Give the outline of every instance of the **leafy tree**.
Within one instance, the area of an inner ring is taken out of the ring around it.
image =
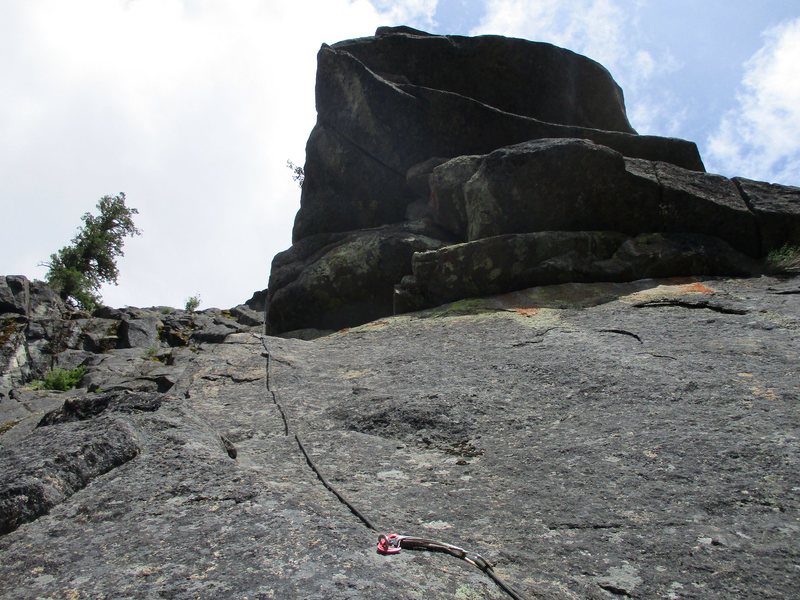
[[[199,294],[191,296],[186,300],[185,305],[185,310],[188,312],[194,312],[198,308],[201,303],[201,299]]]
[[[103,196],[97,204],[98,217],[86,212],[82,218],[84,224],[72,241],[71,245],[66,246],[50,256],[50,261],[43,264],[49,268],[45,278],[49,285],[60,294],[61,298],[86,310],[92,310],[100,301],[99,289],[102,283],[117,283],[118,273],[116,262],[118,258],[124,255],[122,248],[125,237],[137,235],[141,233],[133,224],[133,215],[138,214],[138,209],[126,207],[124,192],[116,196]]]

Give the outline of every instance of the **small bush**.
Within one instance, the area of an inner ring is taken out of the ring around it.
[[[69,370],[58,368],[54,369],[45,375],[43,379],[33,381],[30,385],[31,389],[42,390],[49,390],[66,391],[76,387],[86,372],[86,367],[80,366]]]
[[[772,273],[800,273],[800,247],[784,244],[781,248],[773,250],[766,256],[766,263],[768,270]]]
[[[292,179],[302,188],[305,176],[304,172],[304,168],[297,165],[290,160],[287,160],[286,165],[292,172]]]
[[[201,300],[199,293],[198,295],[191,296],[186,300],[185,307],[186,312],[193,312],[200,306]]]

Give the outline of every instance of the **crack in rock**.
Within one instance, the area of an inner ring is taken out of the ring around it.
[[[640,344],[643,343],[641,337],[638,335],[629,331],[620,329],[601,329],[600,332],[605,333],[610,333],[629,336],[637,340]]]
[[[692,309],[707,309],[719,313],[724,314],[743,315],[748,314],[748,310],[717,304],[704,299],[693,300],[685,299],[665,299],[661,300],[649,300],[636,303],[632,305],[634,308],[667,307],[678,307]]]

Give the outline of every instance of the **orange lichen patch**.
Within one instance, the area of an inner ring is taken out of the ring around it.
[[[698,282],[698,283],[689,284],[681,286],[680,287],[684,293],[696,293],[711,294],[716,291],[710,288],[703,284]]]
[[[363,327],[366,329],[380,329],[388,325],[389,323],[388,321],[384,320],[379,320],[367,324]]]
[[[623,297],[621,300],[636,302],[674,298],[690,294],[713,294],[717,291],[700,282],[668,285],[659,285],[650,289],[642,290]]]
[[[507,309],[518,314],[525,317],[530,317],[534,316],[538,314],[540,310],[539,308],[529,307],[518,307],[514,308]]]

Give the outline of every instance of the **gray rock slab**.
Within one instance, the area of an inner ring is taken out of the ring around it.
[[[774,279],[714,280],[607,286],[567,286],[470,303],[369,324],[314,342],[314,350],[276,348],[275,383],[298,430],[306,432],[310,451],[328,477],[383,527],[452,541],[484,553],[510,581],[529,595],[558,589],[565,597],[670,597],[724,598],[748,596],[791,597],[795,587],[796,537],[799,512],[797,339],[800,309],[796,295],[768,291]],[[584,306],[594,296],[597,306]]]
[[[0,535],[7,534],[20,526],[41,516],[96,478],[129,461],[139,453],[139,445],[131,427],[121,420],[100,418],[89,422],[65,425],[53,430],[39,428],[15,446],[0,446]]]
[[[541,287],[380,320],[312,341],[266,337],[270,355],[269,386],[263,342],[253,333],[237,333],[200,350],[156,411],[104,412],[89,420],[40,428],[57,432],[114,418],[129,425],[142,449],[135,458],[96,478],[37,518],[0,538],[0,574],[6,597],[338,598],[385,597],[432,598],[508,598],[478,570],[450,556],[405,551],[391,558],[375,554],[376,536],[322,485],[292,438],[296,433],[324,478],[382,531],[426,536],[478,552],[495,565],[495,572],[527,598],[679,597],[683,598],[794,597],[799,552],[796,542],[800,515],[800,428],[797,371],[800,323],[800,279],[750,279],[680,279]]]

